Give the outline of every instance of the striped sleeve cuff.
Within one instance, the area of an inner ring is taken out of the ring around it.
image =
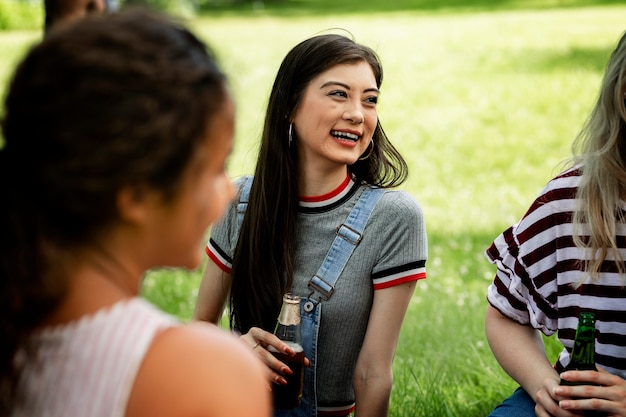
[[[205,248],[205,251],[209,258],[222,270],[226,273],[230,273],[232,270],[232,260],[216,243],[216,242],[210,239]]]
[[[372,276],[374,290],[377,290],[391,287],[408,282],[415,281],[426,278],[425,259],[398,267],[375,273]]]

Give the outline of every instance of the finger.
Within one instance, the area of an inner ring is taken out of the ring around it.
[[[275,335],[260,328],[256,327],[252,327],[247,334],[253,338],[254,342],[253,347],[258,341],[261,346],[267,349],[268,346],[273,346],[277,351],[282,352],[288,355],[293,356],[295,353],[292,348],[281,340]]]
[[[272,382],[279,384],[288,384],[284,376],[293,374],[293,370],[286,364],[274,355],[284,354],[290,356],[295,355],[295,351],[288,345],[281,340],[275,335],[257,327],[252,327],[246,335],[241,336],[254,343],[250,347],[256,351],[270,370],[269,377]],[[304,357],[304,366],[310,366],[310,360]]]
[[[583,399],[592,398],[606,398],[610,395],[610,391],[605,387],[593,385],[578,385],[574,386],[566,387],[569,389],[560,389],[559,392],[564,392],[565,400],[573,398],[579,398]]]
[[[597,371],[565,371],[560,376],[563,380],[571,382],[575,382],[586,383],[589,385],[603,385],[602,381],[605,381],[610,378],[611,375],[607,373],[604,374]]]
[[[265,373],[266,379],[268,382],[268,388],[271,390],[273,384],[275,384],[286,385],[287,383],[286,379],[272,370],[268,367],[265,368]]]
[[[562,408],[557,405],[554,407],[550,407],[549,411],[542,407],[541,405],[537,404],[535,408],[535,413],[537,417],[580,417],[580,414]]]
[[[255,349],[260,343],[260,341],[256,339],[255,338],[249,331],[248,333],[244,334],[239,337],[241,341],[242,341],[248,346],[252,349]]]
[[[595,382],[601,374],[596,371],[567,371],[559,375],[562,379],[566,381],[577,382]]]
[[[272,369],[278,374],[283,375],[290,375],[294,373],[289,366],[278,358],[270,351],[265,351],[264,355],[264,359],[267,365]]]
[[[535,413],[537,417],[553,417],[544,407],[539,404],[536,404],[535,409]]]
[[[267,367],[270,372],[269,379],[275,382],[282,383],[286,383],[282,377],[284,375],[290,375],[294,373],[285,363],[280,360],[270,351],[265,349],[262,342],[258,342],[253,348],[258,356]]]
[[[558,404],[551,394],[552,393],[545,388],[543,388],[537,392],[536,397],[535,413],[536,413],[538,417],[543,417],[554,416],[558,410]]]
[[[247,334],[245,335],[250,337],[254,343],[253,345],[260,346],[258,345],[266,346],[266,341],[268,332],[260,328],[256,327],[251,327]]]
[[[260,359],[266,366],[264,372],[266,376],[266,380],[270,383],[267,385],[271,388],[271,384],[278,384],[285,385],[288,383],[282,374],[291,374],[292,372],[285,364],[278,360],[270,353],[262,347],[260,342],[256,349]]]
[[[535,412],[538,417],[577,417],[577,415],[567,410],[562,409],[559,405],[558,400],[567,398],[555,396],[553,384],[550,381],[546,380],[541,390],[536,393],[536,401]],[[553,387],[552,389],[546,387]]]
[[[583,399],[570,399],[561,401],[559,405],[562,409],[574,412],[579,411],[608,411],[610,408],[610,402],[602,399],[594,398],[587,398]]]
[[[566,410],[561,409],[556,404],[548,409],[544,408],[541,404],[536,404],[535,409],[535,413],[537,417],[571,417],[575,416],[570,412]]]

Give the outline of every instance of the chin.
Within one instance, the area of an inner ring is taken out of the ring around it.
[[[344,154],[335,155],[333,159],[335,162],[348,165],[352,165],[353,164],[357,161],[361,154],[357,155],[351,154],[350,155]]]
[[[344,162],[348,165],[352,165],[356,163],[357,161],[358,163],[358,157],[352,159],[349,159],[351,160]]]

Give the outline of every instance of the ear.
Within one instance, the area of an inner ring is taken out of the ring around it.
[[[131,223],[143,223],[149,214],[151,205],[149,196],[150,194],[145,187],[137,186],[129,186],[120,190],[117,196],[117,204],[119,215],[121,220]]]

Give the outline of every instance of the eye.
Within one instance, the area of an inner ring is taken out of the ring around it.
[[[378,96],[370,96],[365,99],[365,102],[368,104],[373,105],[375,106],[378,102]]]
[[[331,91],[329,94],[329,96],[333,96],[338,97],[347,98],[347,94],[345,91],[339,90],[334,90],[336,91]]]

